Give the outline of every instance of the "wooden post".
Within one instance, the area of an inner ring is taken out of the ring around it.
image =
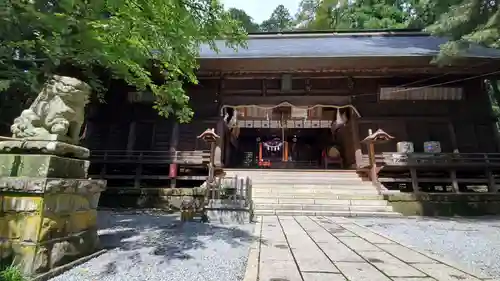
[[[490,163],[491,163],[488,157],[488,154],[484,154],[484,159],[488,166],[485,172],[488,180],[488,192],[497,192],[495,178],[490,167]]]
[[[460,192],[458,183],[457,179],[456,170],[450,170],[450,176],[452,183],[452,187],[455,193],[459,193]]]
[[[355,158],[354,168],[359,168],[362,164],[362,153],[360,139],[359,134],[359,130],[358,117],[355,111],[351,108],[350,116],[351,114],[350,124],[352,136],[354,158]]]
[[[455,130],[454,125],[451,120],[448,123],[448,127],[450,138],[451,143],[452,147],[452,151],[454,151],[454,152],[458,150],[458,145]]]
[[[103,162],[101,163],[103,163],[100,171],[100,177],[101,179],[105,178],[107,171],[107,161],[106,161],[108,157],[107,156],[107,152],[104,152]]]
[[[417,173],[415,168],[410,168],[410,172],[412,185],[413,192],[416,193],[420,192],[419,185],[418,187],[418,182]]]
[[[177,156],[177,149],[179,138],[179,124],[175,121],[172,128],[172,132],[170,144],[170,151],[169,151],[172,157],[171,158],[174,163],[171,163],[169,169],[169,174],[172,169],[177,169],[177,164],[175,163]],[[175,189],[176,185],[176,177],[174,177],[170,179],[170,187]]]
[[[140,188],[142,173],[142,164],[140,159],[138,164],[137,162],[137,164],[135,173],[134,182],[134,188]]]
[[[210,145],[210,152],[208,168],[209,173],[207,181],[209,187],[213,187],[215,184],[215,173],[214,175],[215,169],[215,156],[216,142],[221,138],[214,132],[216,131],[212,128],[213,129],[208,129],[201,134],[197,139],[201,139]]]
[[[259,142],[258,146],[259,144],[258,158],[259,156],[258,160],[259,162],[263,160],[262,158],[263,154],[262,142]]]
[[[223,153],[224,149],[223,149],[225,130],[224,126],[224,122],[221,118],[217,123],[216,133],[221,137],[216,141],[216,146],[214,150],[214,165],[218,167],[224,166],[223,165],[222,161],[223,157]]]
[[[370,172],[371,181],[375,183],[378,182],[377,173],[376,168],[377,170],[375,155],[375,151],[373,142],[371,142],[368,144],[369,152],[369,156]]]
[[[132,121],[129,126],[129,131],[127,143],[127,154],[130,155],[130,154],[134,149],[136,137],[136,124],[138,124],[134,121]]]
[[[214,183],[215,179],[214,175],[215,167],[215,158],[216,142],[210,142],[210,157],[208,169],[209,174],[208,175],[208,182],[210,183]]]
[[[370,128],[368,131],[368,136],[364,140],[360,141],[368,146],[368,151],[370,170],[370,178],[374,186],[376,186],[379,192],[382,190],[386,189],[379,183],[378,179],[378,175],[375,151],[374,145],[386,142],[395,138],[379,128],[374,134]]]

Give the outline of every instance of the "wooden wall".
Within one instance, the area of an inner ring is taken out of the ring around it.
[[[292,90],[281,93],[279,77],[268,78],[264,77],[252,79],[227,79],[222,82],[222,99],[236,99],[243,96],[251,96],[256,103],[274,97],[306,100],[314,103],[328,95],[332,100],[345,101],[345,97],[357,108],[361,115],[358,121],[358,132],[361,139],[367,136],[369,129],[376,130],[380,128],[395,136],[395,141],[376,147],[377,152],[387,152],[396,151],[396,141],[414,141],[415,151],[423,151],[423,141],[441,141],[443,152],[452,152],[455,148],[462,152],[497,152],[498,148],[490,104],[481,79],[471,79],[466,76],[449,75],[429,76],[422,75],[410,77],[365,77],[361,78],[335,77],[329,77],[324,74],[320,76],[304,77],[294,77],[292,84]],[[428,87],[433,85],[444,87],[461,87],[464,91],[464,99],[459,101],[389,101],[379,100],[378,94],[380,87]],[[366,147],[361,148],[366,154]]]
[[[358,132],[361,139],[367,135],[368,129],[383,129],[397,138],[394,142],[378,146],[376,151],[381,152],[396,151],[396,141],[414,141],[416,151],[422,151],[422,142],[429,140],[440,141],[444,152],[450,152],[456,147],[461,152],[498,152],[488,98],[479,79],[455,83],[448,83],[467,77],[447,76],[436,78],[425,76],[398,78],[372,78],[368,77],[356,78],[319,76],[294,78],[291,91],[281,93],[279,77],[267,77],[263,74],[261,78],[201,79],[199,85],[190,85],[186,89],[190,98],[190,105],[195,113],[191,123],[179,125],[179,137],[178,150],[206,149],[204,143],[195,139],[206,128],[215,128],[221,117],[219,109],[226,97],[249,97],[257,104],[269,97],[279,97],[309,101],[325,99],[348,101],[354,105],[362,115],[358,122]],[[122,85],[114,85],[106,97],[107,104],[94,103],[89,108],[88,121],[89,125],[85,143],[90,149],[135,150],[169,150],[174,121],[159,117],[151,104],[128,103],[126,93],[131,90]],[[465,89],[465,99],[460,101],[380,101],[377,94],[381,86],[401,86],[409,83],[414,87],[445,83],[450,86],[459,86]],[[130,138],[131,130],[135,131],[135,138]],[[352,128],[345,129],[351,134]]]
[[[464,153],[471,152],[498,152],[494,126],[494,119],[492,118],[490,102],[483,88],[482,81],[478,80],[471,80],[455,85],[464,87],[465,99],[458,101],[379,101],[376,96],[371,98],[364,97],[359,99],[354,98],[353,103],[362,115],[359,121],[359,133],[361,138],[367,136],[369,129],[375,130],[382,129],[395,137],[395,141],[375,147],[377,152],[387,152],[396,151],[396,141],[413,141],[416,152],[423,152],[423,141],[440,141],[443,152],[453,152],[454,148]],[[389,81],[379,80],[379,85],[390,85]],[[377,91],[376,87],[372,86],[370,91]],[[366,153],[366,147],[363,147],[363,153]]]
[[[83,144],[92,150],[146,150],[169,151],[172,141],[172,133],[175,122],[173,116],[167,119],[158,115],[152,103],[130,103],[127,98],[127,93],[133,90],[117,82],[110,86],[105,98],[105,103],[94,101],[87,107],[87,131]],[[207,148],[204,142],[195,138],[207,128],[215,128],[219,115],[215,81],[210,81],[206,83],[186,88],[190,97],[190,105],[195,113],[191,123],[179,125],[177,150],[202,150]]]

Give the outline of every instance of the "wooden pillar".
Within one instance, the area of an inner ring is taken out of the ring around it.
[[[355,162],[352,168],[357,168],[361,166],[362,164],[362,153],[360,140],[359,133],[359,128],[358,117],[354,110],[351,108],[350,114],[351,116],[350,124],[352,136],[353,147],[353,151]]]
[[[172,161],[175,161],[177,156],[177,149],[179,138],[179,124],[175,120],[172,129],[172,131],[170,145],[170,152],[172,156]],[[176,185],[176,177],[174,177],[170,179],[170,187],[175,189]],[[170,166],[170,170],[175,169],[177,169],[177,164],[175,163],[171,163]]]
[[[413,168],[410,168],[411,181],[412,185],[413,192],[416,193],[420,192],[420,188],[419,187],[417,173],[416,169],[412,167]]]
[[[460,192],[458,183],[457,178],[456,170],[451,170],[450,172],[450,176],[452,183],[452,188],[454,191],[454,192],[458,193]]]
[[[370,177],[373,183],[377,183],[378,181],[377,168],[375,154],[374,144],[375,143],[371,142],[368,144],[369,154],[370,172]]]
[[[449,121],[448,123],[448,127],[450,138],[450,140],[452,147],[453,152],[458,151],[458,145],[455,130],[454,125],[452,121]]]
[[[209,171],[208,178],[207,182],[211,184],[212,187],[215,183],[215,173],[214,175],[215,169],[215,154],[216,146],[217,148],[216,142],[210,142],[210,155],[208,171]]]
[[[224,166],[227,167],[231,165],[232,165],[231,154],[232,150],[231,137],[231,133],[229,129],[228,128],[225,132],[227,133],[227,136],[225,136],[224,141],[224,146],[223,144],[224,152]]]
[[[223,166],[222,160],[223,156],[223,150],[225,130],[224,120],[221,118],[222,119],[217,122],[216,133],[221,137],[216,141],[214,151],[214,166],[219,167]]]
[[[130,154],[134,149],[136,137],[136,121],[132,121],[129,126],[129,130],[127,144],[127,154]]]

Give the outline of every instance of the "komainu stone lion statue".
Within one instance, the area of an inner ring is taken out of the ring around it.
[[[14,138],[20,138],[34,140],[54,140],[67,142],[73,144],[77,144],[79,140],[79,136],[81,128],[84,122],[85,107],[88,102],[91,91],[91,87],[87,84],[75,78],[63,76],[54,75],[44,86],[42,90],[29,108],[23,111],[20,116],[15,119],[11,129]]]

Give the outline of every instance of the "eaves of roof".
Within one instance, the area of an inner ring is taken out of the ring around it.
[[[265,58],[311,58],[370,57],[431,57],[438,54],[440,46],[447,42],[446,38],[437,37],[421,32],[368,32],[358,33],[299,33],[257,34],[249,35],[247,42],[247,48],[240,48],[236,51],[231,48],[226,47],[224,41],[217,41],[216,44],[219,49],[218,53],[210,49],[208,45],[202,45],[200,49],[200,59],[242,59]],[[473,44],[462,56],[472,58],[487,58],[500,59],[500,50],[488,48]]]

